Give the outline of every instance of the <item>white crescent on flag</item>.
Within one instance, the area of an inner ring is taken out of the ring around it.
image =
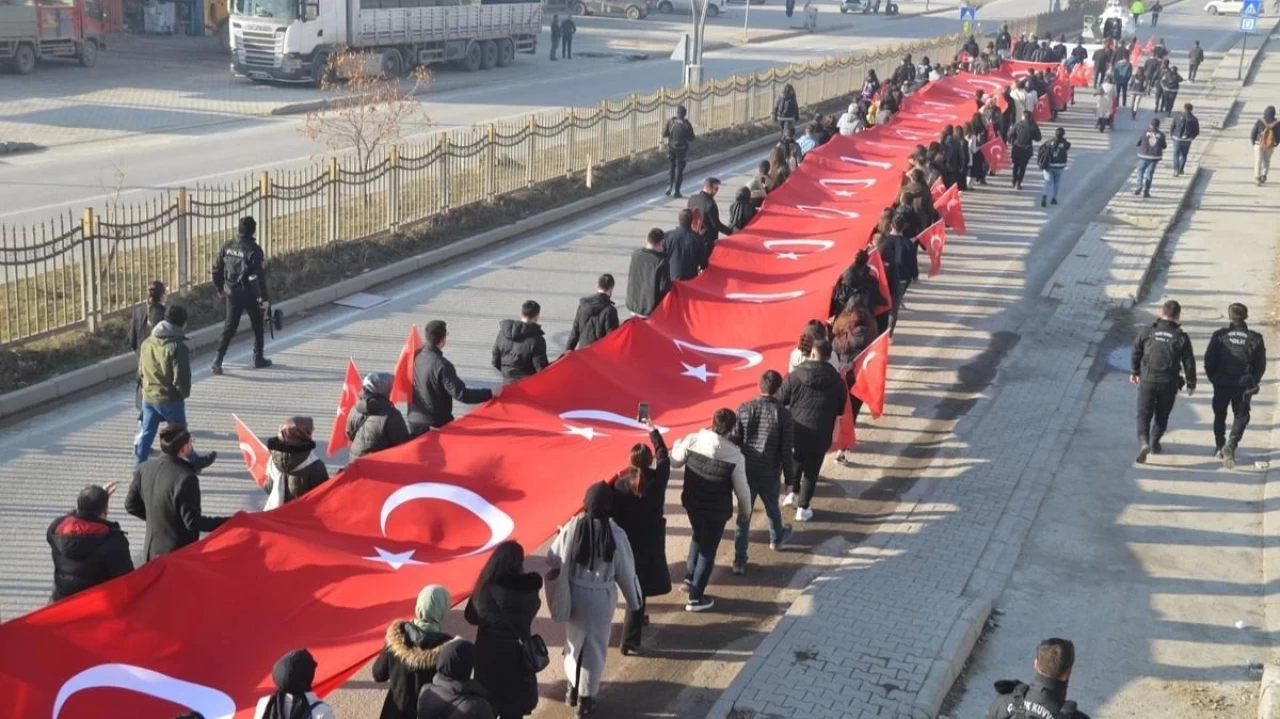
[[[879,168],[887,170],[892,168],[891,163],[871,160],[841,155],[840,160],[847,163]]]
[[[121,689],[148,696],[181,706],[199,713],[207,719],[232,719],[236,711],[236,704],[229,695],[213,688],[174,678],[158,672],[129,664],[117,663],[95,665],[73,676],[64,683],[56,696],[51,719],[57,719],[65,703],[76,693],[93,688],[106,688]]]
[[[861,215],[854,211],[844,210],[807,205],[796,205],[795,209],[808,213],[817,219],[829,220],[834,219],[858,219]]]
[[[731,293],[724,295],[727,299],[750,302],[761,303],[794,299],[798,298],[806,294],[804,290],[795,290],[787,292],[766,294],[748,293]]]
[[[677,339],[672,340],[680,351],[689,350],[704,354],[738,358],[744,361],[743,365],[733,368],[740,370],[755,367],[763,362],[763,355],[756,351],[744,349],[711,347],[699,345]]]

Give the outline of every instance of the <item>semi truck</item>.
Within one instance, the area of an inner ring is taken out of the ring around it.
[[[21,4],[0,4],[0,65],[6,65],[19,75],[30,74],[39,60],[56,57],[79,59],[81,66],[90,67],[96,64],[99,50],[106,48],[107,17],[103,7],[95,0],[69,0],[65,2],[52,2],[48,0],[29,0]]]
[[[415,66],[450,63],[469,71],[509,66],[517,53],[535,53],[537,38],[543,25],[541,0],[489,4],[478,1],[451,0],[230,0],[231,72],[258,82],[318,83],[324,76],[330,56],[348,49],[366,52],[379,64],[382,74],[399,78]]]

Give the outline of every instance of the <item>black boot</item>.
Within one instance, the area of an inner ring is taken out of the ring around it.
[[[1139,451],[1135,460],[1139,464],[1145,464],[1151,451],[1150,445],[1145,441],[1141,443]]]
[[[581,698],[577,706],[577,716],[580,717],[586,716],[593,713],[596,708],[595,697],[581,697]]]
[[[566,704],[571,707],[575,707],[578,706],[579,700],[578,692],[576,688],[570,684],[567,689],[566,698]]]
[[[261,355],[254,356],[254,367],[258,369],[262,369],[271,367],[273,363],[270,359],[268,359]]]
[[[221,376],[223,373],[223,366],[222,368],[223,359],[223,355],[217,355],[213,363],[210,368],[212,374],[216,376]]]

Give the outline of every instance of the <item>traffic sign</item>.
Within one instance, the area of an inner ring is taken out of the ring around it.
[[[976,13],[977,7],[972,5],[960,5],[960,20],[963,22],[967,22],[971,23],[976,22]]]
[[[1241,16],[1251,16],[1255,18],[1261,14],[1261,0],[1244,0],[1241,10]]]
[[[1242,15],[1239,19],[1239,32],[1246,34],[1253,34],[1257,32],[1257,18],[1252,16]]]

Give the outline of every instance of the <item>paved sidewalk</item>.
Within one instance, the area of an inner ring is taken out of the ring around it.
[[[1272,541],[1263,526],[1264,471],[1273,452],[1271,430],[1277,389],[1277,332],[1263,323],[1273,316],[1275,259],[1280,248],[1280,213],[1275,188],[1254,186],[1249,131],[1280,88],[1280,56],[1266,57],[1256,82],[1244,90],[1239,121],[1201,159],[1208,184],[1192,199],[1194,210],[1180,224],[1167,246],[1168,270],[1133,314],[1118,315],[1115,334],[1091,352],[1087,420],[1077,429],[1007,589],[996,603],[1003,612],[966,675],[966,694],[952,716],[979,717],[991,700],[992,680],[1029,676],[1035,641],[1054,634],[1075,639],[1078,658],[1070,695],[1094,716],[1254,717],[1259,674],[1248,665],[1275,659],[1263,600],[1271,593],[1264,579],[1264,550]],[[1164,444],[1167,453],[1135,466],[1134,393],[1123,368],[1133,331],[1151,321],[1166,298],[1182,302],[1183,321],[1201,365],[1209,334],[1226,323],[1226,305],[1239,300],[1250,307],[1250,325],[1265,334],[1272,353],[1267,385],[1255,401],[1236,472],[1225,472],[1213,457],[1211,387],[1204,376],[1194,397],[1180,396]]]
[[[970,399],[981,409],[953,428],[953,436],[933,455],[931,468],[892,509],[888,524],[848,555],[845,566],[813,584],[755,654],[709,716],[830,717],[933,717],[983,624],[992,602],[1005,584],[1037,515],[1087,404],[1093,347],[1103,340],[1115,312],[1131,305],[1159,243],[1161,221],[1167,222],[1191,177],[1174,180],[1163,172],[1145,203],[1123,190],[1088,227],[1041,292],[1018,301],[1023,318],[1014,331],[983,336],[978,366],[958,373],[958,385],[973,387]],[[1178,100],[1195,102],[1206,132],[1227,110],[1221,95],[1204,99],[1205,85],[1187,85]],[[1145,112],[1135,124],[1122,119],[1112,147],[1131,158],[1136,129],[1150,118]],[[890,401],[913,384],[891,376]],[[1077,154],[1067,182],[1078,181],[1083,164]],[[1069,140],[1080,141],[1080,129],[1068,126]],[[1008,222],[1019,223],[1016,208]],[[1192,163],[1203,146],[1193,149]]]

